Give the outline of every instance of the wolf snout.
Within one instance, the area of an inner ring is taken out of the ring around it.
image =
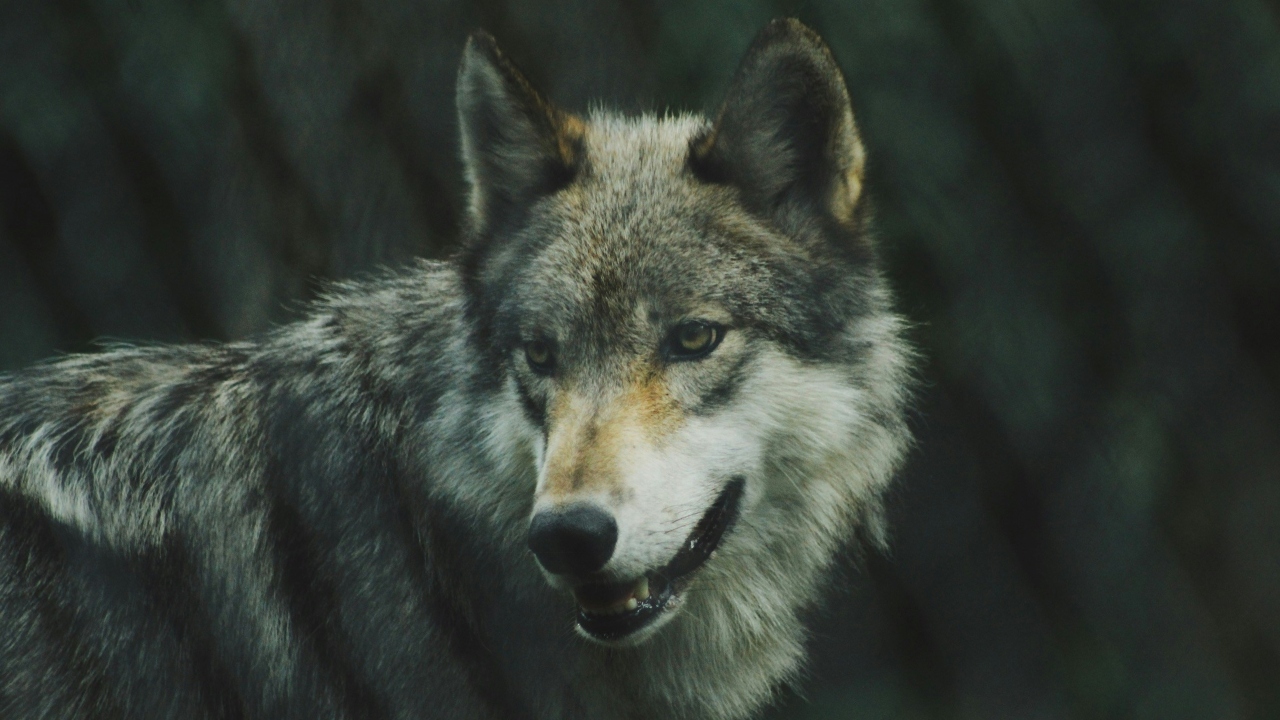
[[[542,510],[536,513],[531,521],[528,538],[528,545],[542,566],[549,572],[555,574],[586,575],[601,570],[611,557],[617,541],[618,531],[616,521],[610,513],[594,505],[579,503],[567,506]]]

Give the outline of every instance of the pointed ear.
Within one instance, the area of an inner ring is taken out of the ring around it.
[[[865,152],[857,130],[844,78],[829,49],[817,34],[793,18],[773,21],[754,39],[733,80],[726,99],[711,130],[692,141],[689,162],[695,174],[706,181],[735,185],[751,210],[785,222],[797,211],[823,213],[843,224],[855,224],[863,187]]]
[[[577,117],[553,107],[534,90],[520,71],[503,56],[492,36],[476,30],[467,41],[459,71],[457,97],[463,162],[470,187],[469,213],[473,231],[484,235],[516,215],[538,196],[553,192],[571,182],[580,161],[583,124]]]

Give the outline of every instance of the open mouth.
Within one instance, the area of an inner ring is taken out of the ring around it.
[[[619,640],[647,626],[661,615],[687,584],[687,579],[709,559],[738,517],[745,479],[738,477],[731,480],[699,521],[672,560],[665,566],[630,582],[586,584],[573,589],[579,605],[578,624],[583,631],[597,639],[607,641]]]

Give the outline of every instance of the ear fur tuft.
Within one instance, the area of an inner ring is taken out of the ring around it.
[[[571,182],[581,162],[581,144],[585,126],[578,117],[554,107],[536,92],[522,73],[502,53],[493,37],[484,31],[475,31],[468,40],[459,69],[457,100],[464,166],[470,187],[469,215],[474,234],[484,235],[518,215],[536,197],[556,191]]]
[[[737,186],[748,206],[764,215],[784,219],[797,210],[823,213],[843,224],[855,224],[863,187],[865,151],[858,132],[844,78],[829,49],[815,32],[793,18],[772,21],[758,34],[741,62],[711,130],[691,142],[689,164],[695,175],[706,181]]]

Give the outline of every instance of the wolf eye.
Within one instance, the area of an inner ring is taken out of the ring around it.
[[[548,374],[553,370],[554,360],[550,346],[546,341],[534,340],[525,344],[525,353],[527,362],[533,371],[540,374]]]
[[[723,335],[723,328],[717,325],[701,321],[692,321],[681,324],[674,329],[669,345],[669,352],[673,359],[686,360],[698,359],[710,353],[719,343]]]

